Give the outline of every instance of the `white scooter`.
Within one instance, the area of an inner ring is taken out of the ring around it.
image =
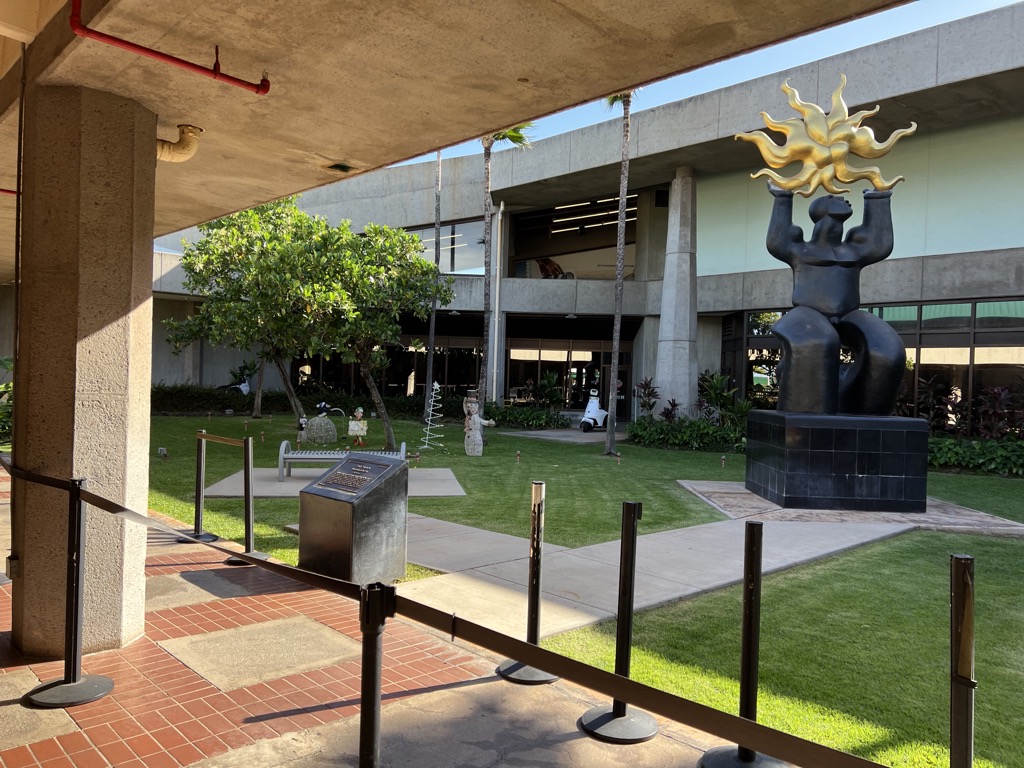
[[[590,432],[596,427],[600,428],[604,426],[608,411],[601,409],[599,402],[599,394],[597,389],[591,389],[588,403],[580,423],[580,429],[584,432]]]

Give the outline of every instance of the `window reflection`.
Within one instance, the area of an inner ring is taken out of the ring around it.
[[[969,328],[971,319],[971,305],[967,303],[958,303],[955,304],[926,305],[922,307],[922,328],[927,329]]]
[[[1024,301],[997,301],[993,302],[978,302],[977,307],[977,328],[1001,328],[1024,327]]]
[[[911,306],[905,306],[885,307],[881,309],[881,316],[889,325],[899,332],[911,332],[917,330],[918,307],[915,305]]]
[[[483,224],[482,220],[452,224],[444,223],[441,227],[441,237],[440,272],[448,274],[469,274],[482,275],[484,270],[483,259]],[[433,262],[435,254],[435,227],[426,227],[406,229],[409,233],[419,236],[424,247],[424,258]]]

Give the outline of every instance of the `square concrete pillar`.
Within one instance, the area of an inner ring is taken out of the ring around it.
[[[140,512],[147,511],[152,310],[152,246],[154,207],[156,116],[137,103],[118,96],[82,88],[36,87],[28,92],[25,121],[23,228],[13,459],[18,467],[59,479],[86,478],[86,489]],[[13,483],[12,552],[17,559],[17,574],[13,581],[13,629],[15,645],[26,655],[61,656],[63,652],[68,501],[65,492],[18,480]],[[83,648],[87,652],[122,646],[143,634],[145,529],[89,507],[84,582]]]
[[[678,170],[670,188],[665,260],[658,342],[657,363],[654,381],[662,396],[662,402],[674,398],[686,409],[695,404],[697,397],[697,323],[696,220],[696,184],[691,170],[683,168]]]

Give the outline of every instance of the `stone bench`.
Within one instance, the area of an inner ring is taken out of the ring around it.
[[[279,482],[283,482],[286,476],[291,477],[292,464],[299,463],[336,463],[346,457],[351,452],[347,450],[307,450],[293,451],[289,440],[283,440],[279,450]],[[351,451],[357,453],[374,454],[394,457],[402,459],[406,459],[406,443],[402,442],[397,451],[366,450]]]

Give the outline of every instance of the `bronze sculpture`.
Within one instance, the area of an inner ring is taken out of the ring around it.
[[[915,131],[916,125],[895,131],[886,142],[877,143],[870,128],[860,126],[863,119],[878,112],[878,107],[850,115],[841,95],[847,81],[844,75],[833,95],[831,112],[826,114],[819,106],[803,101],[787,81],[781,87],[801,117],[780,122],[761,112],[767,126],[786,135],[786,144],[778,145],[761,130],[735,137],[756,143],[767,163],[777,169],[797,161],[803,165],[793,177],[787,177],[765,168],[751,177],[767,176],[774,203],[767,239],[767,251],[794,270],[793,307],[771,328],[782,344],[783,353],[778,372],[780,391],[778,410],[803,413],[889,415],[905,365],[905,349],[897,333],[881,319],[860,310],[859,276],[862,268],[887,258],[892,252],[891,188],[904,177],[886,181],[877,167],[855,168],[848,164],[848,155],[877,159],[888,152],[898,139]],[[836,195],[850,191],[836,185],[864,179],[870,181],[874,188],[864,192],[864,220],[843,237],[844,223],[853,214],[849,201]],[[808,210],[814,226],[809,240],[792,220],[793,192],[809,197],[819,186],[834,194],[815,199]],[[853,355],[853,363],[840,363],[840,351],[845,346]]]

